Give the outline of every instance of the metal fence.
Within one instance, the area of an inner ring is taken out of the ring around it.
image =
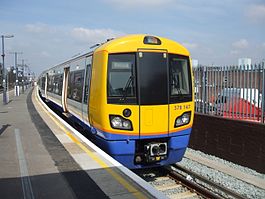
[[[264,62],[257,65],[229,66],[224,66],[220,67],[212,66],[200,66],[193,69],[195,82],[195,108],[196,112],[207,114],[215,115],[228,118],[243,120],[250,120],[264,123],[265,111],[265,71]]]

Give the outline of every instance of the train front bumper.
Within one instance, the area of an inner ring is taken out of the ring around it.
[[[189,142],[191,128],[190,128],[183,131],[170,134],[173,136],[162,138],[157,138],[153,139],[149,137],[150,138],[144,139],[138,139],[116,140],[106,140],[98,137],[100,144],[101,148],[105,150],[111,156],[125,166],[131,169],[144,168],[153,167],[157,167],[165,165],[173,164],[180,161],[183,157]],[[143,146],[149,143],[167,143],[167,147],[166,154],[160,154],[156,156],[152,155],[151,162],[150,159],[151,155],[142,150],[139,151],[139,143],[142,142]],[[141,162],[137,161],[137,156],[141,156]]]

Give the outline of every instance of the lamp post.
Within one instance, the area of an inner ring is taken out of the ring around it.
[[[24,95],[24,59],[22,59],[22,92]]]
[[[28,76],[29,66],[26,64],[24,64],[24,84],[27,90],[28,86],[28,78],[29,74]]]
[[[15,63],[16,75],[15,90],[15,96],[19,96],[19,87],[18,74],[18,70],[17,59],[17,55],[20,54],[24,54],[21,52],[10,52],[10,54],[14,54],[15,56]]]
[[[1,35],[2,41],[2,57],[3,73],[3,88],[4,86],[3,95],[3,103],[4,105],[8,103],[8,99],[7,98],[8,94],[7,92],[8,88],[8,84],[6,76],[6,73],[4,59],[5,55],[4,50],[4,39],[7,38],[11,38],[15,36],[11,35]]]
[[[25,75],[24,72],[25,74],[25,70],[26,64],[25,66],[25,61],[28,61],[26,59],[22,59],[22,92],[24,95],[25,87],[24,89],[25,85],[25,82],[26,84],[25,79]]]

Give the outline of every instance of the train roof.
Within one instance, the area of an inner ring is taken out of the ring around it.
[[[189,52],[185,47],[178,43],[172,40],[167,39],[162,37],[154,36],[143,34],[137,34],[133,35],[129,35],[114,39],[107,42],[95,49],[95,52],[104,50],[109,52],[109,53],[130,52],[136,52],[141,49],[146,50],[146,49],[155,50],[162,50],[164,49],[169,53],[179,54],[189,56]],[[161,42],[158,44],[144,42],[147,37],[152,38],[157,39]]]
[[[100,51],[106,51],[110,53],[136,52],[139,50],[165,50],[169,53],[179,54],[182,55],[189,56],[190,54],[188,50],[182,45],[172,40],[157,36],[153,36],[145,34],[132,34],[109,40],[108,40],[104,43],[94,45],[89,51],[77,54],[77,55],[67,60],[55,65],[51,68],[45,70],[42,74],[47,71],[51,70],[62,65],[68,64],[69,63],[73,61]],[[154,38],[158,39],[160,42],[160,44],[146,43],[144,43],[146,37]]]

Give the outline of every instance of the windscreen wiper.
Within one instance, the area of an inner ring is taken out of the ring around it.
[[[177,94],[182,95],[181,89],[180,89],[178,84],[176,83],[171,83],[172,88],[177,90]]]
[[[127,94],[130,84],[134,83],[133,82],[134,77],[132,74],[127,81],[125,87],[123,89],[123,95],[121,99],[119,100],[121,101],[125,101],[127,97]]]
[[[178,87],[177,90],[178,94],[182,95],[181,89]]]

